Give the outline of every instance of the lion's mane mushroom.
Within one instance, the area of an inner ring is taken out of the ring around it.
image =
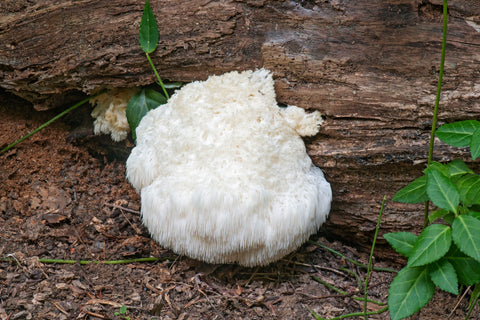
[[[103,133],[111,135],[112,140],[119,141],[126,139],[127,135],[130,130],[126,115],[126,109],[129,101],[132,96],[140,90],[137,88],[127,88],[123,89],[115,89],[104,93],[90,100],[90,103],[95,107],[90,115],[94,118],[94,133],[98,135]]]
[[[318,111],[307,115],[303,109],[292,106],[282,110],[276,103],[273,78],[267,70],[261,69],[256,71],[232,72],[219,76],[211,76],[207,81],[190,83],[174,94],[167,104],[147,113],[136,130],[137,144],[127,161],[127,178],[141,195],[143,221],[154,239],[162,245],[180,254],[211,263],[238,263],[245,266],[265,265],[293,251],[317,231],[328,215],[332,196],[331,189],[321,170],[312,164],[300,135],[315,135],[322,120]]]

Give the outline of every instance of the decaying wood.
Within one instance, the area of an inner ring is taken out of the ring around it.
[[[327,118],[320,134],[307,142],[307,148],[315,163],[324,169],[334,191],[333,210],[324,231],[333,236],[368,247],[383,195],[389,198],[401,187],[418,176],[424,168],[439,65],[441,44],[441,0],[313,0],[287,1],[249,0],[227,1],[193,0],[181,1],[150,1],[159,22],[161,43],[152,57],[163,79],[191,81],[232,70],[254,69],[262,66],[274,72],[279,102],[320,110]],[[154,77],[138,45],[137,35],[143,4],[141,0],[113,1],[6,0],[0,6],[0,87],[35,104],[38,109],[59,106],[78,93],[90,94],[104,88],[137,86],[154,82]],[[439,117],[443,122],[480,117],[480,3],[476,0],[450,0],[449,5],[449,32],[443,91]],[[420,207],[388,202],[381,232],[418,229],[423,219]],[[437,159],[448,160],[459,156],[469,159],[465,150],[452,149],[438,142]]]

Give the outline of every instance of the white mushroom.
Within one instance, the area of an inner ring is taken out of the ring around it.
[[[140,90],[137,88],[128,88],[124,89],[117,89],[102,94],[90,100],[90,103],[95,107],[90,115],[94,118],[94,132],[96,135],[104,133],[111,135],[112,140],[117,141],[125,140],[130,129],[126,115],[126,109],[129,101],[132,96]]]
[[[143,222],[157,242],[177,253],[210,263],[238,263],[245,266],[265,265],[293,251],[317,231],[328,215],[332,196],[331,189],[321,170],[312,164],[300,135],[315,135],[322,118],[318,112],[307,115],[303,109],[291,106],[282,111],[276,104],[273,78],[267,70],[261,69],[256,71],[232,72],[219,76],[211,76],[207,81],[190,83],[174,94],[167,104],[147,113],[136,130],[137,144],[127,161],[127,178],[141,195]]]

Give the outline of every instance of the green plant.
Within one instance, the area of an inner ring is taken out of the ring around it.
[[[333,290],[341,295],[348,296],[353,300],[359,301],[363,301],[363,312],[359,312],[351,313],[332,318],[331,320],[335,320],[346,319],[346,318],[362,316],[367,319],[369,315],[378,315],[388,310],[388,306],[384,303],[376,300],[368,299],[368,285],[372,270],[397,273],[396,271],[388,268],[377,268],[373,267],[373,255],[378,234],[386,200],[386,197],[384,196],[378,217],[374,237],[368,262],[368,266],[347,257],[340,253],[319,243],[311,241],[310,242],[339,256],[344,259],[361,268],[367,269],[367,272],[364,285],[364,296],[362,297],[354,296],[356,295],[351,296],[346,292],[328,283],[317,276],[313,276],[314,280]],[[367,303],[372,303],[382,308],[378,309],[380,310],[369,312],[367,310]],[[317,315],[314,311],[307,307],[311,314],[318,320],[328,320]],[[356,275],[356,273],[346,269],[341,270]],[[361,280],[358,278],[359,284],[358,290],[360,291],[361,284]]]
[[[21,138],[2,149],[0,150],[0,154],[5,152],[9,150],[15,146],[19,143],[25,140],[34,134],[40,131],[55,121],[62,117],[66,114],[76,109],[84,104],[101,93],[94,95],[87,98],[77,103],[44,123],[40,126]]]
[[[470,286],[480,283],[480,176],[476,174],[462,161],[458,159],[446,164],[433,162],[424,170],[425,174],[402,189],[396,194],[393,200],[405,203],[420,203],[426,200],[431,201],[438,209],[429,214],[428,218],[430,223],[442,219],[444,224],[432,224],[423,229],[419,237],[409,232],[403,232],[384,234],[385,238],[396,251],[408,258],[408,263],[399,273],[390,285],[388,302],[391,316],[393,320],[407,317],[419,310],[432,298],[436,286],[443,290],[458,295],[459,284]]]
[[[120,319],[129,320],[130,320],[130,317],[126,316],[127,312],[127,307],[124,305],[122,305],[119,310],[119,311],[114,313],[115,316],[118,316],[122,318]]]
[[[447,1],[443,0],[443,39],[440,71],[433,117],[428,162],[424,174],[397,192],[392,200],[405,203],[425,203],[424,228],[419,236],[409,232],[403,232],[384,234],[385,238],[396,251],[408,258],[408,263],[393,280],[389,289],[388,306],[392,320],[403,319],[423,308],[433,296],[436,287],[453,294],[458,294],[460,284],[474,287],[467,319],[480,295],[480,176],[474,172],[459,158],[445,165],[432,161],[435,135],[445,143],[458,147],[470,146],[471,158],[476,159],[480,154],[480,121],[468,120],[444,125],[436,130],[437,117],[445,57],[447,18]],[[435,211],[429,213],[429,201],[437,207]],[[430,224],[441,219],[443,223]]]
[[[158,46],[159,36],[158,28],[155,17],[148,0],[146,0],[139,30],[139,40],[140,46],[147,58],[157,78],[159,84],[163,91],[163,94],[151,89],[144,88],[132,97],[127,105],[126,114],[129,125],[132,133],[132,137],[136,140],[136,129],[144,115],[149,111],[168,102],[169,96],[165,86],[162,81],[151,59],[150,54],[154,52]]]

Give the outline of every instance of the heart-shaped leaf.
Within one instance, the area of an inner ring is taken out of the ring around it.
[[[136,140],[136,129],[144,115],[149,111],[156,108],[161,105],[167,103],[167,99],[161,94],[156,91],[149,89],[144,88],[132,97],[129,102],[127,106],[126,113],[127,119],[132,133],[132,137]]]

